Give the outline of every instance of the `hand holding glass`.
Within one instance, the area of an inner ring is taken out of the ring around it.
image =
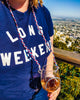
[[[50,93],[56,91],[60,86],[60,79],[59,72],[54,65],[53,70],[47,70],[47,66],[49,66],[51,65],[47,65],[45,66],[43,66],[41,73],[41,82],[43,89],[44,89]]]

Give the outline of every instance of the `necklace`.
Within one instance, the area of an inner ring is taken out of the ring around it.
[[[38,61],[35,57],[34,55],[33,57],[33,55],[29,48],[25,45],[24,41],[21,37],[19,32],[18,31],[18,25],[14,15],[11,8],[9,3],[8,0],[6,0],[7,6],[8,4],[8,9],[9,9],[13,19],[16,26],[17,31],[22,44],[25,49],[25,52],[28,52],[34,60],[38,66],[39,68],[38,72],[40,73],[41,71],[41,67]],[[33,6],[32,7],[32,11],[35,21],[37,28],[43,38],[45,42],[45,45],[50,49],[48,50],[52,51],[50,47],[49,48],[49,44],[48,44],[46,39],[45,36],[44,36],[42,31],[40,30],[37,20]],[[55,57],[53,52],[53,54],[54,62],[57,68],[58,71],[59,68],[56,62]]]

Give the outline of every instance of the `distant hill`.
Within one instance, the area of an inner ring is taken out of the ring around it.
[[[80,21],[80,18],[68,17],[52,17],[53,21],[72,21],[73,22]]]

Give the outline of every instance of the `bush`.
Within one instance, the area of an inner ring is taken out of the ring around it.
[[[80,68],[69,64],[61,61],[57,61],[60,68],[60,72],[61,82],[61,90],[60,95],[59,95],[57,100],[80,100]]]

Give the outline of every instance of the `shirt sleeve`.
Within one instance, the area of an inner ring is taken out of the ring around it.
[[[41,7],[43,8],[44,16],[45,17],[48,28],[48,32],[50,37],[54,34],[53,25],[52,19],[49,11],[45,6]]]

